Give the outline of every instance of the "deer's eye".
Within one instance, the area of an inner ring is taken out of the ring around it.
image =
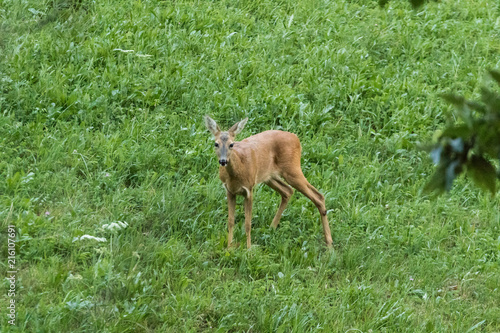
[[[215,143],[215,146],[216,148],[220,146],[219,145],[216,141]]]
[[[229,148],[233,148],[234,144],[232,142],[229,146]]]

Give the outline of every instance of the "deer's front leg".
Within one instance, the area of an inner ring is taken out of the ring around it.
[[[227,247],[229,248],[232,242],[233,236],[233,231],[235,223],[235,214],[236,196],[228,191],[227,190],[228,210],[228,243]]]
[[[247,240],[247,248],[248,250],[251,246],[251,226],[252,210],[253,196],[251,191],[248,191],[247,195],[244,200],[245,216],[245,229]]]

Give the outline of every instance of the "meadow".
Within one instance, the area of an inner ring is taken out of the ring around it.
[[[437,131],[453,118],[451,108],[439,94],[454,93],[477,99],[481,86],[490,84],[485,71],[500,67],[500,3],[493,1],[442,0],[414,10],[407,1],[391,1],[382,9],[375,0],[223,0],[219,1],[77,0],[0,0],[0,272],[2,279],[0,332],[500,332],[500,200],[476,188],[462,175],[450,193],[438,197],[421,192],[434,170],[430,156],[418,148],[420,143],[431,142]],[[235,247],[227,249],[227,203],[210,134],[202,122],[207,113],[226,129],[241,118],[250,117],[239,139],[273,128],[297,133],[302,143],[302,168],[307,179],[325,196],[333,241],[333,251],[325,248],[318,210],[305,196],[295,192],[276,231],[268,228],[281,198],[264,185],[255,189],[251,250],[246,250],[241,196],[237,199]],[[5,310],[9,302],[7,226],[15,226],[16,252],[16,325],[10,325]]]

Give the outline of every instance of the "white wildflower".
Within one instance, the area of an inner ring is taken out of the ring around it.
[[[99,242],[106,242],[106,238],[94,237],[96,236],[88,235],[81,235],[83,236],[73,238],[73,242],[82,240],[87,239],[91,239],[95,240]]]
[[[81,280],[84,278],[79,274],[73,275],[71,272],[67,278],[67,280]]]
[[[128,224],[127,222],[118,221],[111,223],[102,225],[102,228],[106,230],[112,231],[112,232],[124,229],[128,226]]]
[[[120,48],[116,48],[112,50],[115,51],[119,51],[125,53],[130,53],[135,51],[133,50],[125,50]]]

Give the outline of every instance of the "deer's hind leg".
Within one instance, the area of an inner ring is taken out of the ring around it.
[[[280,194],[282,198],[280,205],[270,226],[275,229],[278,225],[283,212],[287,205],[290,198],[293,194],[293,190],[290,186],[286,184],[281,180],[277,178],[273,178],[266,182],[266,184]]]
[[[311,200],[319,210],[321,217],[322,225],[324,233],[325,241],[327,246],[331,248],[332,242],[331,232],[329,226],[326,211],[325,200],[323,195],[307,181],[300,169],[290,172],[284,173],[283,176],[288,183]]]

